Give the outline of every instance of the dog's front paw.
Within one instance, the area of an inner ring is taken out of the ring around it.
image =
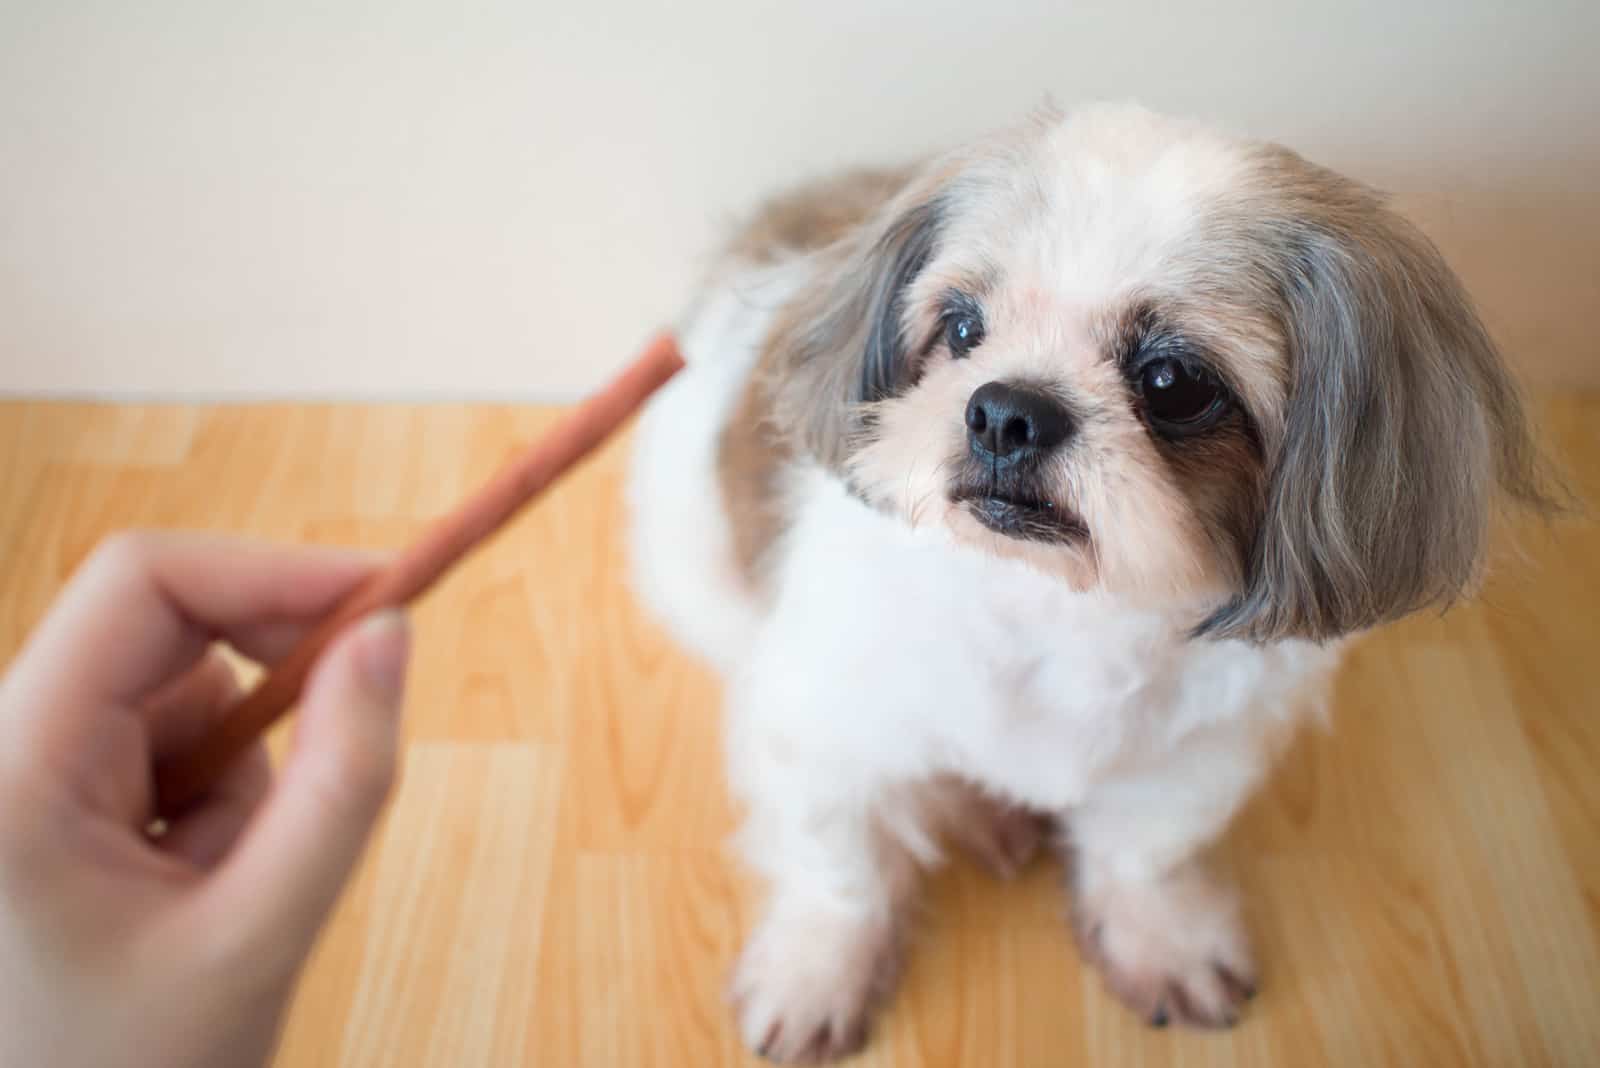
[[[1234,893],[1212,879],[1196,864],[1189,864],[1155,883],[1095,878],[1078,894],[1075,919],[1079,940],[1087,956],[1100,968],[1109,989],[1151,1025],[1161,1027],[1173,1022],[1196,1027],[1230,1027],[1238,1021],[1245,1002],[1256,994],[1255,971]]]
[[[892,989],[899,967],[898,941],[889,925],[871,920],[791,914],[766,920],[746,947],[737,966],[731,993],[742,1039],[749,1048],[773,1062],[788,1064],[821,1064],[849,1056],[865,1047],[872,1015]]]

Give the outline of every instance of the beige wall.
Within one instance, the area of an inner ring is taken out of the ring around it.
[[[565,396],[592,384],[677,306],[718,227],[764,191],[797,175],[854,161],[899,159],[1015,117],[1044,97],[1129,96],[1283,140],[1319,159],[1395,189],[1463,271],[1497,332],[1532,378],[1600,384],[1600,122],[1600,3],[1590,0],[1525,4],[1407,0],[1373,3],[940,2],[685,0],[679,3],[164,0],[0,0],[0,390],[159,395]]]

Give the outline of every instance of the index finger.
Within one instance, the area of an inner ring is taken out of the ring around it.
[[[5,684],[24,717],[48,717],[55,728],[67,731],[106,705],[134,703],[198,659],[211,640],[271,623],[309,622],[326,614],[376,567],[372,556],[334,549],[272,546],[197,533],[133,533],[117,535],[101,545],[70,581],[14,663]]]

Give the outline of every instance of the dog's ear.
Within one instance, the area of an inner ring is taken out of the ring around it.
[[[1479,575],[1497,486],[1541,510],[1551,505],[1515,385],[1467,296],[1435,247],[1418,231],[1387,209],[1372,192],[1285,152],[1270,175],[1281,210],[1257,215],[1250,238],[1271,257],[1262,275],[1280,309],[1289,358],[1289,393],[1281,433],[1269,446],[1263,522],[1257,531],[1241,595],[1202,625],[1201,633],[1262,641],[1288,637],[1327,639],[1391,620],[1424,606],[1447,606],[1473,586]]]
[[[908,358],[904,324],[904,294],[937,249],[945,202],[930,182],[916,180],[843,240],[817,254],[817,273],[807,289],[789,307],[774,331],[774,417],[798,450],[830,466],[839,466],[869,420],[870,406],[915,384],[916,369]]]

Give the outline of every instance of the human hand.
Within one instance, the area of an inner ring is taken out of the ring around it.
[[[238,694],[238,682],[212,642],[217,639],[269,664],[373,570],[371,560],[335,551],[275,549],[194,535],[117,536],[97,551],[69,584],[0,682],[0,1064],[101,1067],[261,1065],[270,1057],[295,979],[364,847],[393,781],[408,643],[408,627],[400,614],[378,614],[340,637],[320,659],[305,689],[291,753],[274,786],[266,749],[259,744],[231,767],[211,792],[153,836],[153,764],[195,742]]]

